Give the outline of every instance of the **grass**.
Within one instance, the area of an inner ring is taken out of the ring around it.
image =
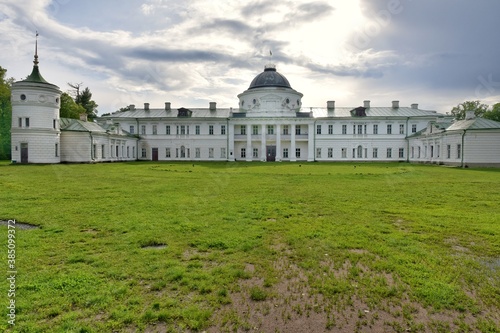
[[[0,163],[0,219],[11,219],[41,226],[37,229],[17,230],[16,330],[0,319],[0,329],[21,332],[87,332],[145,330],[161,323],[170,331],[202,330],[212,327],[227,328],[232,323],[252,327],[250,318],[236,308],[243,306],[273,315],[266,302],[282,302],[284,323],[294,320],[290,313],[300,316],[322,315],[326,328],[342,327],[342,317],[355,307],[353,318],[359,332],[375,322],[385,322],[386,331],[398,331],[410,326],[415,331],[457,331],[499,332],[500,294],[500,169],[461,169],[422,165],[396,164],[257,163],[153,163],[136,162],[92,165],[11,165]],[[7,228],[0,226],[0,241],[4,249],[7,242]],[[5,249],[0,255],[6,268],[7,253]],[[296,297],[306,292],[309,298],[299,301]],[[1,318],[6,318],[7,308],[2,305]],[[391,320],[382,318],[381,313],[390,314]],[[2,290],[7,290],[7,281],[2,281]],[[421,313],[428,313],[428,320],[422,319]]]

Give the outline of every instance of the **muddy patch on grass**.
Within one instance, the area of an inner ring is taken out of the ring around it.
[[[15,229],[29,230],[32,229],[38,229],[41,227],[39,226],[28,223],[16,221],[14,223],[13,220],[0,220],[0,225],[7,226],[15,227]]]

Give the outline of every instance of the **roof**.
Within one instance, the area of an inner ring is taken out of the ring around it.
[[[256,76],[252,81],[248,89],[251,89],[265,87],[276,87],[291,88],[289,81],[287,80],[285,76],[277,72],[274,65],[266,65],[264,71]]]
[[[387,107],[371,107],[365,109],[366,117],[405,117],[446,116],[435,111],[424,110],[408,107],[401,107],[397,108]],[[308,111],[312,111],[315,118],[345,117],[360,118],[364,118],[355,116],[350,112],[356,108],[354,107],[336,107],[333,109],[329,109],[325,107],[317,108],[313,107],[311,108],[302,108],[300,112]]]
[[[185,117],[178,117],[178,109],[172,109],[168,111],[164,109],[137,109],[126,111],[118,111],[113,113],[109,115],[104,116],[101,118],[187,118]],[[193,112],[189,118],[229,118],[232,110],[231,108],[217,108],[214,112],[208,108],[190,108],[189,110]]]
[[[122,129],[119,131],[123,134],[112,133],[118,128],[114,125],[110,124],[100,124],[93,122],[84,121],[76,119],[68,118],[61,118],[60,120],[61,130],[64,131],[89,132],[93,133],[110,134],[118,135],[133,136],[128,132]]]
[[[26,83],[35,83],[47,85],[47,86],[52,88],[59,89],[59,87],[46,81],[41,74],[38,66],[34,64],[32,72],[26,79],[16,82],[17,83],[25,82]]]
[[[446,129],[447,131],[468,130],[491,129],[500,129],[500,122],[478,117],[474,118],[465,120],[460,120],[455,122],[450,126]]]
[[[430,117],[435,117],[446,116],[435,111],[422,110],[409,107],[401,107],[397,108],[387,107],[371,107],[365,109],[366,117]],[[168,111],[164,109],[136,109],[127,111],[118,111],[101,118],[114,118],[112,119],[123,118],[186,118],[184,117],[178,117],[178,109],[172,109]],[[333,109],[329,109],[325,107],[302,107],[300,110],[301,113],[307,113],[312,112],[314,118],[345,118],[362,119],[362,116],[356,117],[354,112],[350,113],[356,107],[337,107]],[[192,113],[189,118],[227,118],[231,117],[231,113],[239,114],[239,108],[218,108],[214,111],[207,108],[191,108]]]

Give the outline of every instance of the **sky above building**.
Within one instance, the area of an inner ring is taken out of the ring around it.
[[[490,105],[500,102],[500,51],[498,19],[500,0],[341,0],[318,1],[290,0],[231,1],[187,0],[54,0],[0,0],[0,65],[8,70],[7,76],[20,80],[31,74],[36,31],[38,31],[38,50],[40,70],[45,79],[67,92],[71,89],[67,83],[82,83],[91,90],[100,114],[111,112],[130,104],[140,106],[147,101],[153,107],[163,107],[164,102],[171,102],[173,108],[208,107],[209,102],[215,101],[219,107],[238,107],[237,95],[247,89],[252,79],[262,71],[267,63],[276,63],[277,70],[287,78],[294,89],[304,94],[303,105],[312,107],[325,106],[328,100],[335,100],[338,106],[356,107],[371,99],[371,106],[388,106],[397,99],[403,107],[417,102],[421,108],[444,113],[465,100],[479,100]]]

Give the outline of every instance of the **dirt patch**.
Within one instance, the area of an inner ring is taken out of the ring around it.
[[[39,226],[23,222],[20,222],[16,221],[13,223],[12,221],[14,220],[0,220],[0,225],[7,226],[11,226],[16,228],[17,229],[21,229],[25,230],[36,229],[40,228]]]

